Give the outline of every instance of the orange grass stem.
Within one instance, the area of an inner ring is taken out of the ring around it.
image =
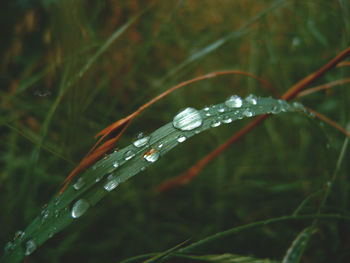
[[[157,191],[164,191],[177,186],[183,184],[190,182],[207,164],[241,138],[269,116],[270,115],[263,115],[254,120],[246,126],[209,154],[200,160],[190,168],[184,173],[177,177],[173,178],[169,180],[157,187]],[[281,98],[288,101],[296,97],[296,95],[313,82],[322,76],[328,71],[336,66],[340,62],[350,55],[350,47],[349,47],[343,51],[319,70],[309,75],[298,82],[283,94]],[[348,136],[348,133],[336,123],[319,113],[312,111],[319,118],[325,121],[339,130]]]
[[[296,95],[296,98],[302,97],[319,91],[322,90],[332,88],[339,85],[345,84],[350,82],[350,78],[346,78],[346,79],[339,80],[331,82],[321,85],[317,86],[312,88],[306,89],[300,92]]]

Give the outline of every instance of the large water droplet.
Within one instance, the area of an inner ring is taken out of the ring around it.
[[[90,206],[90,205],[87,201],[83,199],[79,199],[79,200],[75,202],[73,206],[71,211],[71,215],[73,218],[77,218],[81,216],[87,211]]]
[[[242,101],[241,97],[237,96],[238,95],[234,95],[230,97],[225,101],[225,105],[228,107],[233,108],[240,108],[242,105]]]
[[[244,110],[242,114],[247,117],[252,117],[254,115],[252,111],[251,110],[247,108],[247,109]]]
[[[183,110],[175,116],[172,123],[175,128],[186,131],[192,130],[202,125],[202,119],[199,111],[193,108],[187,107],[189,108],[187,108]]]
[[[119,179],[114,177],[112,176],[114,175],[109,175],[107,178],[108,181],[107,182],[104,186],[104,189],[109,192],[116,188],[119,184]]]
[[[76,190],[80,190],[85,184],[85,179],[84,181],[83,177],[80,177],[73,186],[74,189]]]
[[[247,101],[247,102],[253,105],[256,105],[257,103],[257,97],[255,95],[251,94],[249,95],[244,99]]]
[[[37,247],[36,243],[32,240],[28,240],[26,243],[25,254],[24,252],[25,256],[29,256],[31,254],[35,251]]]
[[[152,163],[157,161],[158,160],[160,155],[158,151],[152,148],[153,149],[151,149],[145,153],[143,157],[144,157],[145,160]]]
[[[177,139],[178,142],[181,143],[185,141],[186,141],[187,137],[186,139],[186,136],[182,135],[179,135]]]
[[[139,133],[137,137],[137,140],[134,141],[133,144],[135,147],[140,147],[144,146],[149,142],[150,138],[150,136],[144,136],[144,134],[143,133]]]
[[[127,161],[131,159],[135,156],[135,153],[131,150],[130,150],[126,152],[124,156],[125,160]]]

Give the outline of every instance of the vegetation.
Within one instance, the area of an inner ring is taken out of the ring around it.
[[[2,261],[9,262],[32,262],[261,262],[344,262],[349,258],[349,179],[348,145],[349,129],[349,68],[350,6],[346,0],[295,1],[291,0],[265,1],[148,1],[17,0],[4,3],[1,26],[6,35],[0,46],[1,60],[1,111],[0,198],[2,212],[0,218],[0,243],[5,249]],[[177,112],[188,107],[199,109],[202,117],[199,133],[184,130],[171,123]],[[228,104],[220,104],[234,93],[244,98],[253,93],[259,96],[256,104],[245,100],[236,113]],[[166,138],[174,143],[158,156],[152,147]],[[139,132],[152,136],[141,148],[132,145]],[[214,115],[206,116],[205,106],[217,104]],[[95,141],[94,137],[100,130],[103,141],[91,151]],[[215,121],[225,122],[229,117],[234,122],[216,127]],[[135,157],[128,159],[128,150],[137,148]],[[301,101],[307,110],[297,103],[286,104],[285,100]],[[185,134],[189,139],[179,144],[178,136]],[[279,113],[296,110],[307,114]],[[224,112],[217,111],[221,107],[226,107]]]

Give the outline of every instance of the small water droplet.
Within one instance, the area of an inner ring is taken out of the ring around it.
[[[90,206],[90,205],[87,201],[83,199],[79,199],[79,200],[75,202],[72,208],[71,213],[72,218],[77,218],[81,216],[87,211]]]
[[[218,112],[222,113],[226,111],[225,107],[221,105],[218,107]]]
[[[73,186],[73,187],[75,190],[79,190],[85,185],[85,181],[83,177],[80,177]]]
[[[114,177],[112,176],[114,175],[109,175],[107,178],[107,182],[104,186],[104,189],[109,192],[115,189],[119,184],[119,179]]]
[[[247,109],[244,110],[242,114],[247,117],[252,117],[254,115],[252,111],[251,110],[247,108]]]
[[[225,115],[222,120],[222,122],[228,124],[226,123],[231,123],[232,122],[232,118],[230,116],[226,115]]]
[[[19,230],[15,233],[13,241],[17,240],[17,239],[21,240],[24,236],[25,234],[26,233],[20,230]]]
[[[208,112],[204,114],[207,116],[208,117],[212,116],[211,115],[211,113]]]
[[[281,112],[281,108],[277,105],[273,106],[273,107],[271,111],[272,114],[279,114]]]
[[[257,97],[255,95],[251,94],[249,95],[244,99],[247,101],[247,102],[253,105],[256,105],[257,103]]]
[[[49,238],[52,238],[56,232],[57,230],[57,228],[56,227],[52,227],[49,232],[48,234]]]
[[[60,214],[60,209],[59,211],[58,209],[54,211],[54,214],[55,218],[58,218]]]
[[[329,182],[328,180],[327,185],[328,188],[332,186],[332,182],[330,180]]]
[[[114,169],[115,168],[119,167],[119,163],[116,161],[114,161],[112,165],[113,165]]]
[[[36,243],[32,240],[28,240],[26,243],[25,254],[24,252],[25,256],[29,256],[30,255],[35,251],[37,247]]]
[[[4,248],[5,252],[8,252],[13,249],[13,243],[11,242],[7,242]]]
[[[238,95],[234,95],[230,97],[225,101],[225,105],[228,107],[233,108],[240,108],[242,105],[242,101],[241,97],[237,96]]]
[[[157,147],[160,149],[163,147],[163,143],[159,143]]]
[[[126,152],[124,156],[125,160],[127,161],[131,159],[135,156],[135,153],[131,150],[130,150]]]
[[[299,102],[293,102],[293,104],[292,104],[295,110],[297,110],[304,111],[305,109],[303,105],[304,104],[302,104]]]
[[[172,123],[174,127],[181,130],[186,131],[192,130],[202,125],[202,118],[199,111],[193,108],[188,107],[177,114],[174,118]]]
[[[178,142],[181,143],[185,141],[186,141],[187,137],[186,139],[186,136],[182,135],[179,135],[177,139]]]
[[[203,110],[207,112],[208,111],[211,109],[207,106],[203,109]]]
[[[43,223],[49,216],[49,211],[47,208],[41,211],[41,222]]]
[[[96,170],[97,166],[95,163],[92,167],[93,170]]]
[[[144,135],[142,132],[138,134],[137,138],[133,143],[134,146],[139,148],[140,147],[144,146],[149,142],[150,138],[150,136],[144,136]]]
[[[56,197],[54,203],[55,206],[59,205],[60,201],[60,197]]]
[[[286,112],[290,110],[290,105],[285,101],[280,99],[279,98],[278,103],[282,112]]]
[[[143,157],[144,157],[145,160],[152,163],[157,161],[158,160],[160,155],[158,151],[152,148],[153,149],[151,149],[145,153]]]
[[[140,170],[142,171],[145,171],[146,169],[146,167],[144,166],[143,167],[142,166]]]
[[[217,127],[221,125],[221,121],[217,120],[212,120],[212,122],[210,124],[211,127]]]

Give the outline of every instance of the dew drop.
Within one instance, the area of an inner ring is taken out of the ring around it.
[[[152,148],[153,149],[151,149],[145,153],[143,157],[144,157],[145,160],[152,163],[156,162],[159,158],[160,155],[158,151]]]
[[[35,251],[37,247],[36,243],[32,240],[28,240],[26,243],[25,254],[24,252],[25,256],[29,256],[30,255]]]
[[[85,179],[84,181],[83,177],[80,177],[73,186],[74,189],[76,190],[80,190],[85,184]]]
[[[25,234],[26,233],[20,230],[19,230],[15,233],[14,237],[13,241],[14,239],[14,241],[18,239],[21,240],[24,236]]]
[[[114,178],[113,175],[109,175],[107,179],[108,180],[106,184],[104,185],[104,189],[109,192],[115,189],[119,184],[119,180],[118,178]]]
[[[127,161],[131,159],[135,156],[135,153],[131,150],[130,150],[126,152],[124,156],[125,160]]]
[[[225,105],[228,107],[233,108],[240,108],[242,105],[242,101],[241,97],[237,96],[238,95],[234,95],[230,97],[225,101]]]
[[[210,109],[207,105],[203,110],[207,112],[210,110]]]
[[[160,149],[163,147],[163,143],[159,143],[157,147]]]
[[[49,238],[52,238],[56,232],[57,230],[57,228],[56,227],[52,227],[49,232],[48,235]]]
[[[249,95],[244,99],[247,101],[247,102],[253,105],[256,105],[257,103],[257,97],[255,95],[251,94]]]
[[[79,199],[79,200],[75,202],[73,206],[71,211],[71,215],[73,218],[77,218],[81,216],[87,211],[90,206],[90,205],[87,201],[83,199]]]
[[[293,104],[292,104],[294,108],[294,109],[298,110],[303,111],[305,110],[304,106],[299,102],[293,102]]]
[[[94,165],[93,165],[92,169],[95,170],[96,170],[97,166],[96,164]]]
[[[47,208],[41,211],[41,222],[43,223],[49,216],[49,211]]]
[[[212,116],[211,115],[211,113],[208,112],[204,114],[207,116],[208,117]]]
[[[232,122],[232,118],[229,116],[227,115],[223,117],[222,122],[228,124],[226,123],[231,123]]]
[[[58,218],[60,214],[60,210],[55,210],[54,213],[55,218]]]
[[[221,121],[217,120],[213,120],[210,124],[211,127],[217,127],[221,125]]]
[[[226,111],[225,107],[221,105],[220,105],[218,109],[218,112],[222,113]]]
[[[119,163],[116,161],[114,161],[112,165],[113,165],[114,169],[115,168],[119,167]]]
[[[272,114],[279,114],[281,112],[281,108],[277,105],[273,106],[273,107],[271,111]]]
[[[247,109],[244,110],[242,114],[247,117],[252,117],[254,115],[252,111],[251,110],[247,108]]]
[[[187,137],[186,139],[186,136],[182,135],[179,135],[177,139],[178,142],[181,143],[185,141],[186,141]]]
[[[142,132],[138,134],[137,138],[133,143],[134,146],[139,148],[140,147],[144,146],[149,142],[150,138],[150,136],[144,136],[144,135]]]
[[[13,249],[13,243],[9,241],[10,242],[7,242],[4,248],[5,252],[7,252]]]
[[[202,125],[202,118],[199,111],[193,108],[187,107],[189,108],[187,108],[183,110],[175,116],[172,123],[174,127],[181,130],[186,131],[192,130]]]

